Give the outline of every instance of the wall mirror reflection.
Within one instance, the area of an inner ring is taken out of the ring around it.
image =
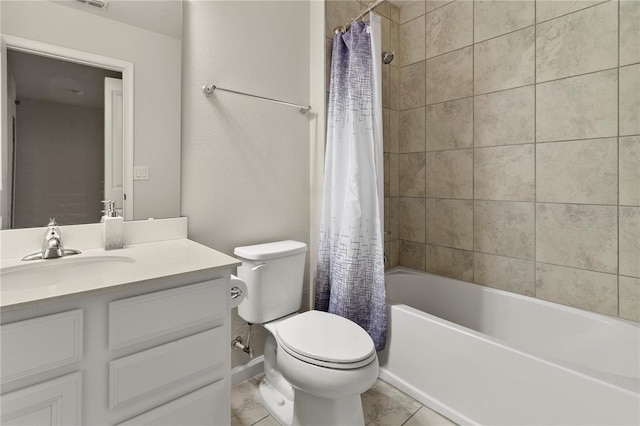
[[[92,223],[100,220],[103,199],[113,199],[126,220],[174,217],[180,216],[180,158],[182,5],[180,0],[111,0],[105,8],[74,0],[3,0],[0,4],[2,51],[1,65],[2,149],[0,199],[1,229],[45,226],[53,215],[61,225]]]
[[[59,223],[81,224],[99,222],[101,215],[100,202],[105,199],[113,199],[119,212],[123,216],[124,199],[126,195],[123,190],[123,123],[122,72],[95,67],[15,50],[8,49],[7,56],[8,108],[10,125],[7,152],[6,197],[3,201],[3,229],[41,226],[50,217],[56,217]]]

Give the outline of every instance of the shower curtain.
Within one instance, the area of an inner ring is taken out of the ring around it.
[[[330,92],[329,99],[325,172],[315,298],[316,308],[345,317],[357,323],[371,335],[377,351],[384,349],[386,338],[386,314],[384,276],[384,249],[382,235],[383,201],[383,174],[381,72],[381,19],[372,13],[369,23],[358,21],[352,23],[350,31],[335,33],[332,54]]]

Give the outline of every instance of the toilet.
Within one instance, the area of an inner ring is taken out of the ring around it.
[[[246,322],[263,324],[269,333],[265,342],[264,355],[265,374],[259,388],[264,405],[273,417],[282,425],[311,425],[338,426],[365,425],[360,395],[371,387],[377,379],[379,365],[373,341],[366,331],[350,320],[327,312],[313,311],[297,313],[301,305],[305,258],[307,249],[304,243],[289,240],[235,248],[234,253],[242,262],[236,275],[247,284],[247,295],[238,308],[238,313]]]

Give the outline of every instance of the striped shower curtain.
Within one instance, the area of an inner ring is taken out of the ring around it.
[[[335,33],[332,54],[330,92],[329,99],[325,171],[316,286],[316,308],[348,318],[363,327],[372,338],[378,351],[384,348],[386,339],[386,315],[384,273],[384,248],[382,234],[383,206],[383,166],[381,80],[381,19],[371,13],[370,22],[355,21],[347,33]]]

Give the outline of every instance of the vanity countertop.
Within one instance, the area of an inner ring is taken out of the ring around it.
[[[47,260],[21,261],[21,257],[0,260],[0,307],[7,309],[19,308],[26,304],[39,303],[50,299],[105,290],[118,286],[169,278],[191,281],[200,281],[220,276],[221,270],[239,266],[241,262],[234,258],[187,239],[127,245],[122,249],[106,251],[102,248],[83,250],[81,254]],[[14,279],[20,274],[24,274],[25,279]]]

